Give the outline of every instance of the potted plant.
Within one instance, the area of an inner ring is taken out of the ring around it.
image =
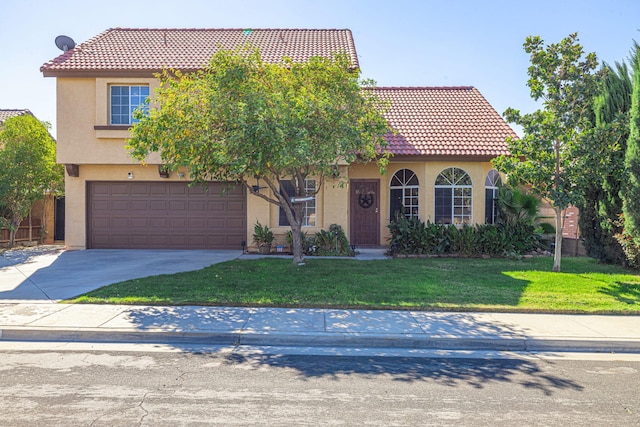
[[[274,236],[272,231],[265,225],[261,225],[258,220],[254,227],[253,241],[258,247],[259,253],[264,254],[269,254],[271,250],[271,246],[274,240]]]

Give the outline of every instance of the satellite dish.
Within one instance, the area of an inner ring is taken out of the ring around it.
[[[60,35],[55,38],[55,43],[57,47],[61,50],[65,52],[75,47],[75,43],[74,40],[67,36],[63,35]]]

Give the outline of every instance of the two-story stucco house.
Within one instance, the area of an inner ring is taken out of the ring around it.
[[[249,243],[256,220],[271,227],[277,235],[284,235],[288,228],[277,207],[247,193],[239,185],[222,197],[222,183],[212,183],[207,193],[199,186],[190,186],[187,172],[162,173],[159,155],[150,158],[145,166],[131,160],[125,147],[132,121],[131,113],[160,83],[153,75],[166,67],[189,72],[202,67],[218,48],[232,48],[248,43],[258,48],[266,61],[279,61],[284,55],[301,62],[312,56],[346,53],[351,56],[354,68],[359,67],[355,46],[350,30],[272,29],[117,29],[108,30],[66,52],[41,67],[44,77],[55,77],[57,82],[58,161],[66,165],[66,244],[69,249],[100,248],[225,248],[240,249],[243,241]],[[345,165],[340,174],[348,179],[348,185],[340,187],[328,181],[306,205],[305,230],[311,234],[334,223],[342,225],[354,246],[384,246],[388,239],[387,225],[397,209],[406,215],[443,223],[482,223],[493,220],[493,201],[498,174],[491,168],[490,159],[507,152],[505,138],[516,134],[474,87],[432,87],[378,88],[379,95],[392,101],[386,118],[397,133],[388,136],[392,157],[386,175],[380,175],[376,165]],[[308,179],[309,190],[315,190],[316,182]]]

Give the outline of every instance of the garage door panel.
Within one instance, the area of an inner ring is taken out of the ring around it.
[[[227,221],[227,227],[231,229],[240,229],[244,227],[244,220],[241,218],[229,218]]]
[[[130,226],[132,230],[149,230],[150,228],[150,220],[147,218],[141,218],[135,217],[130,219]]]
[[[189,200],[188,205],[188,207],[189,211],[194,212],[194,213],[200,211],[207,211],[208,203],[204,200]]]
[[[165,183],[155,183],[151,182],[153,183],[147,183],[148,187],[148,192],[152,195],[156,195],[165,196],[169,194],[169,184]]]
[[[167,193],[173,197],[179,197],[181,196],[186,197],[185,198],[189,196],[190,192],[188,185],[184,185],[181,183],[172,183],[168,185],[166,189]]]
[[[98,195],[111,194],[111,185],[108,183],[94,182],[92,188],[93,193]]]
[[[114,196],[117,195],[129,195],[130,193],[130,183],[115,183],[111,186],[110,190],[110,194]]]
[[[121,211],[126,212],[130,210],[130,200],[128,200],[116,199],[111,201],[110,209],[112,212],[115,211]]]
[[[134,234],[129,233],[125,234],[119,233],[110,233],[109,235],[110,243],[117,246],[123,245],[124,246],[129,246],[135,241],[136,237]]]
[[[135,195],[146,195],[149,191],[149,185],[145,183],[140,183],[132,182],[130,185],[130,194]]]
[[[189,187],[185,182],[130,182],[88,182],[88,247],[94,248],[215,249],[238,249],[242,241],[246,240],[245,197],[243,187],[236,187],[234,195],[220,196],[223,185],[218,183],[210,183],[208,192],[203,190],[201,186]]]
[[[168,209],[168,201],[166,200],[160,200],[154,199],[149,201],[149,207],[150,211],[154,212],[155,211],[164,211]]]
[[[149,211],[149,201],[147,200],[132,200],[130,206],[132,210],[140,210]]]
[[[153,229],[158,229],[160,228],[165,229],[169,226],[169,222],[167,217],[165,216],[163,217],[150,217],[149,220],[149,226]]]
[[[131,227],[131,222],[129,217],[112,217],[110,221],[109,222],[109,226],[111,230],[126,229],[130,227]]]
[[[169,203],[169,210],[173,212],[178,211],[187,211],[188,209],[188,205],[186,201],[184,200],[170,200]]]

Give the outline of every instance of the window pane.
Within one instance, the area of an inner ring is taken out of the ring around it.
[[[418,207],[419,203],[419,183],[417,177],[413,171],[409,169],[401,169],[395,173],[390,182],[390,195],[389,210],[390,220],[394,220],[397,212],[408,218],[417,217],[419,211]]]
[[[470,177],[466,172],[461,169],[456,169],[456,180],[455,184],[458,185],[472,185]]]
[[[437,223],[450,224],[452,217],[452,192],[450,188],[435,188],[435,222]]]
[[[395,218],[396,212],[400,214],[400,215],[404,214],[403,206],[402,202],[403,194],[402,189],[390,189],[390,221],[393,221]]]
[[[281,194],[285,196],[285,191],[291,198],[295,194],[293,185],[291,181],[288,180],[284,181],[284,180],[280,182],[281,188]],[[284,209],[279,208],[279,226],[289,226],[290,224],[286,216]]]
[[[149,86],[110,86],[111,94],[111,124],[130,124],[137,121],[132,118],[133,113],[138,107],[142,106],[143,111],[148,111],[148,106],[144,103],[149,95]]]

